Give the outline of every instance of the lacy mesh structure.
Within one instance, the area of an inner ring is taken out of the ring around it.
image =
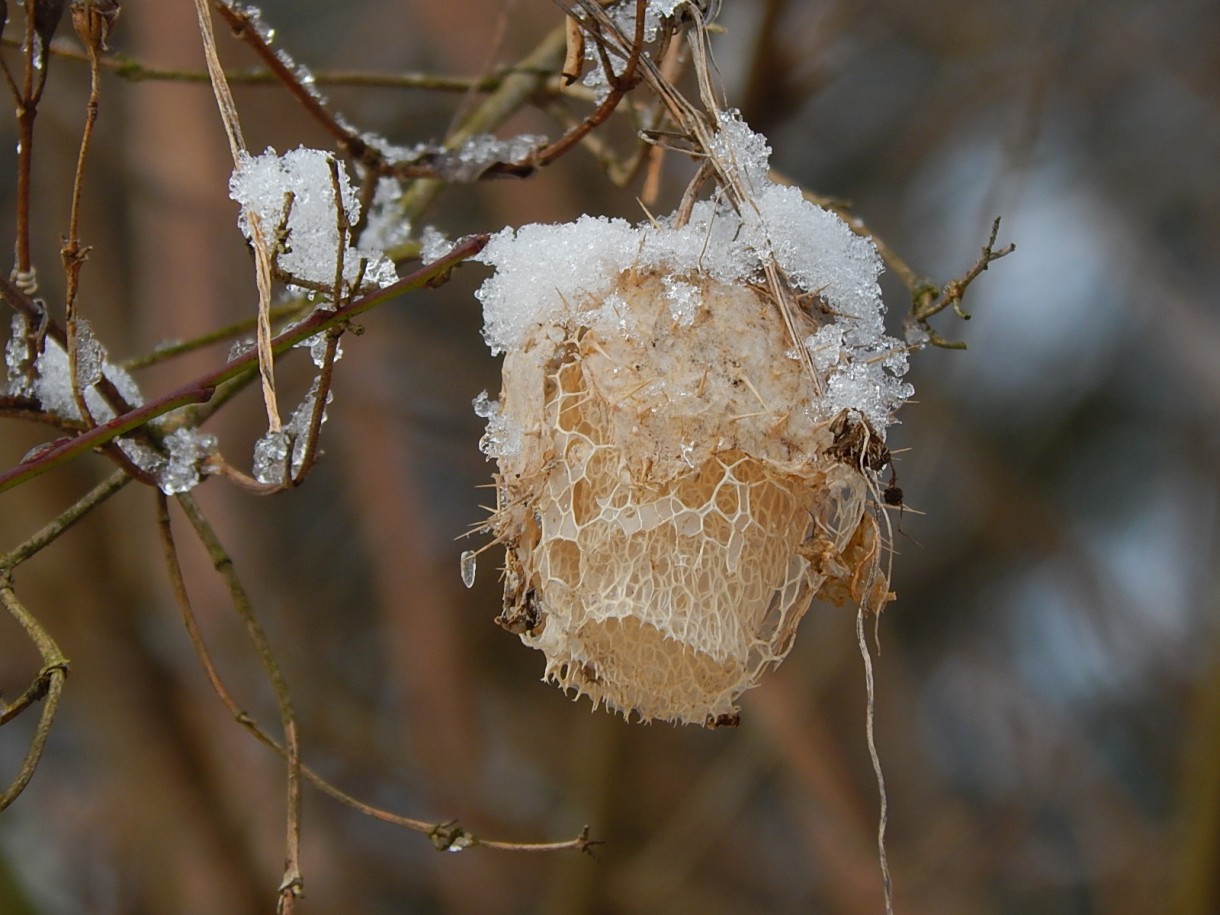
[[[530,225],[496,234],[479,257],[496,270],[480,289],[488,345],[505,357],[499,402],[480,394],[474,409],[489,422],[480,447],[498,462],[497,507],[484,528],[505,546],[503,625],[546,654],[545,677],[632,717],[714,725],[736,722],[735,699],[788,654],[799,621],[815,596],[878,610],[890,596],[882,565],[883,545],[872,506],[878,474],[890,459],[882,438],[898,407],[914,393],[903,381],[908,350],[885,333],[876,248],[837,217],[769,178],[769,146],[732,111],[717,111],[705,152],[722,182],[714,198],[695,202],[685,214],[641,224],[587,216],[565,226]],[[465,554],[462,578],[473,581],[474,553]]]
[[[505,358],[501,399],[491,428],[512,435],[483,443],[498,459],[498,507],[488,527],[506,547],[505,608],[499,622],[546,655],[545,677],[628,715],[713,725],[736,722],[735,698],[789,652],[800,619],[818,592],[835,600],[884,595],[875,522],[865,508],[870,494],[868,420],[843,413],[827,418],[808,407],[822,396],[793,350],[775,303],[763,290],[689,274],[631,269],[620,274],[600,302],[577,302],[557,321],[538,324]],[[619,320],[606,321],[606,301]]]

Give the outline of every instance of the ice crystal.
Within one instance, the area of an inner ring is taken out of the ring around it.
[[[283,431],[267,431],[255,444],[253,459],[253,476],[261,483],[272,485],[286,482],[286,467],[290,441],[289,436]]]
[[[518,423],[507,417],[501,415],[500,406],[497,401],[489,399],[487,392],[483,391],[473,401],[474,413],[488,421],[486,431],[480,442],[480,448],[488,458],[498,458],[519,453],[522,445],[522,428]]]
[[[477,551],[468,550],[461,553],[461,576],[464,586],[469,589],[474,585],[476,577],[477,565]]]
[[[230,348],[227,358],[227,362],[232,362],[255,350],[257,344],[253,338],[242,338],[235,341]]]
[[[316,367],[322,368],[325,363],[325,356],[328,346],[327,335],[324,331],[310,337],[296,344],[296,348],[305,348],[309,350],[311,359]],[[336,344],[333,360],[337,363],[342,357],[343,353],[341,341]]]
[[[16,313],[12,316],[10,327],[10,335],[5,347],[6,376],[8,393],[15,397],[35,397],[35,390],[32,377],[33,367],[30,363],[30,356],[27,344],[27,335],[29,331],[29,323],[24,314]]]
[[[208,458],[216,453],[217,441],[216,436],[189,428],[181,428],[167,435],[163,442],[168,458],[157,474],[158,485],[165,494],[170,495],[191,491],[200,481],[203,471],[201,465]]]
[[[310,427],[321,383],[320,378],[315,378],[313,384],[290,418],[279,431],[268,431],[255,444],[253,459],[253,476],[260,482],[266,484],[282,484],[296,475],[303,467],[309,442]],[[324,406],[320,422],[325,423],[328,417]],[[327,392],[326,405],[333,400],[333,392]]]
[[[420,258],[423,263],[432,263],[449,253],[455,244],[443,233],[431,225],[426,225],[420,237]]]
[[[89,321],[79,318],[76,323],[76,359],[78,382],[83,387],[91,386],[101,379],[106,356],[105,349],[95,336]]]
[[[278,267],[302,282],[329,286],[334,282],[338,257],[343,257],[343,281],[350,286],[356,282],[362,257],[367,260],[364,282],[384,286],[398,278],[392,263],[379,249],[353,249],[349,240],[341,245],[338,224],[340,213],[349,226],[358,220],[360,207],[345,167],[338,163],[332,175],[333,156],[323,151],[301,147],[278,156],[270,147],[260,156],[243,154],[230,180],[230,196],[243,206],[238,225],[249,239],[252,234],[250,214],[257,214],[265,241],[276,254]],[[276,233],[284,225],[287,237],[277,240]]]

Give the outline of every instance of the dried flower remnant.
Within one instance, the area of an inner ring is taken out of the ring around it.
[[[735,699],[788,654],[800,619],[816,595],[878,610],[890,596],[881,563],[883,542],[869,503],[875,496],[886,427],[911,390],[903,381],[905,347],[884,333],[877,252],[836,217],[766,179],[767,144],[731,113],[722,116],[718,142],[730,145],[738,177],[749,182],[752,206],[735,208],[723,200],[698,202],[683,225],[672,219],[645,225],[589,217],[561,226],[532,225],[499,233],[480,256],[497,270],[480,290],[488,346],[505,357],[499,402],[480,396],[475,411],[489,420],[481,448],[497,461],[497,507],[486,527],[506,548],[504,626],[546,655],[545,677],[629,716],[712,725],[736,721]],[[792,301],[777,302],[766,271],[782,270]],[[802,321],[795,340],[780,305]],[[823,308],[793,307],[817,297]]]
[[[108,39],[113,29],[120,12],[120,0],[75,0],[71,5],[72,20],[74,28],[83,45],[95,54],[109,49]]]

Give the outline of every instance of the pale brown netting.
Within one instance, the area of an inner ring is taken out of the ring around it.
[[[520,448],[499,455],[498,507],[488,527],[507,548],[503,624],[546,655],[546,677],[628,715],[713,725],[736,721],[734,699],[788,653],[800,619],[818,592],[836,601],[865,599],[875,609],[887,599],[876,522],[868,510],[870,429],[862,417],[817,418],[818,384],[795,355],[775,303],[764,290],[695,276],[682,276],[703,305],[692,313],[674,315],[671,276],[631,270],[619,277],[612,294],[629,332],[582,318],[591,303],[573,303],[566,321],[542,324],[505,358],[499,416],[521,432]]]

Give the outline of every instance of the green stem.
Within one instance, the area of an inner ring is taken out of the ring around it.
[[[0,577],[0,602],[23,628],[39,650],[44,664],[35,685],[35,696],[44,699],[42,714],[17,776],[0,797],[0,811],[6,809],[25,789],[39,764],[58,706],[68,669],[68,662],[53,639],[21,603],[13,591],[10,577],[6,569]]]
[[[278,706],[284,737],[285,758],[287,766],[287,803],[285,880],[281,886],[281,902],[285,900],[285,892],[291,897],[300,894],[301,878],[299,866],[301,801],[301,764],[298,731],[290,691],[264,631],[255,614],[251,600],[241,581],[231,558],[193,498],[188,494],[181,494],[177,499],[209,556],[215,569],[226,581],[232,602],[244,624],[272,688]]]

